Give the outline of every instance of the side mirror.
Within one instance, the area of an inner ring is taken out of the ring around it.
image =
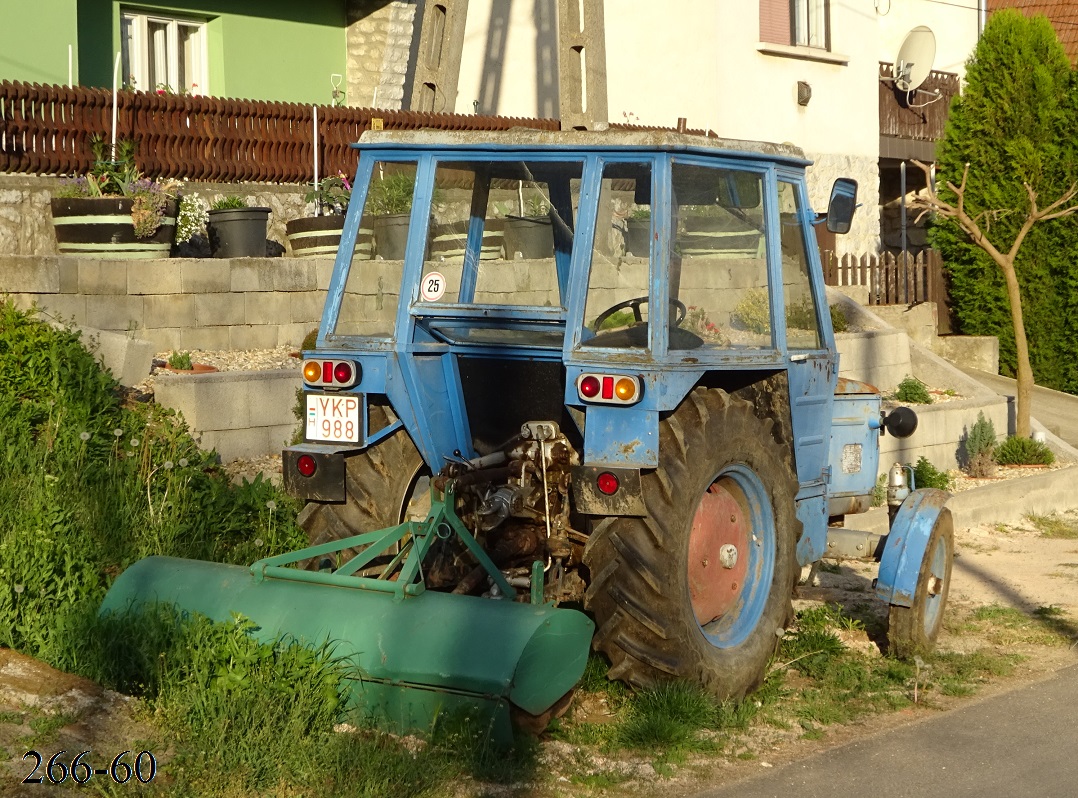
[[[829,231],[839,234],[844,234],[849,232],[856,207],[857,189],[857,182],[849,178],[838,178],[834,182],[830,197],[826,219],[826,226]]]

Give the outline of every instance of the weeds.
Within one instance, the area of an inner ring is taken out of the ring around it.
[[[930,404],[933,400],[924,383],[911,376],[906,376],[898,385],[896,390],[893,395],[893,398],[901,402],[921,404]]]
[[[1078,539],[1078,519],[1057,514],[1047,515],[1030,514],[1026,518],[1043,537],[1058,539]]]

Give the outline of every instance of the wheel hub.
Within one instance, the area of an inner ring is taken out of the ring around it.
[[[701,498],[694,517],[690,534],[688,572],[691,604],[698,623],[703,626],[721,617],[735,607],[745,587],[749,559],[750,524],[745,512],[735,497],[723,482],[715,482]]]

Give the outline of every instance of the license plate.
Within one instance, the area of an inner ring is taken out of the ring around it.
[[[360,443],[362,434],[361,411],[361,396],[349,394],[342,395],[306,394],[306,439],[314,441]]]

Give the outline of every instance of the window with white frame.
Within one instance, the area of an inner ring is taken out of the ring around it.
[[[186,93],[198,95],[207,93],[206,40],[206,20],[168,16],[132,10],[123,10],[121,19],[122,63],[126,83],[135,90]]]

